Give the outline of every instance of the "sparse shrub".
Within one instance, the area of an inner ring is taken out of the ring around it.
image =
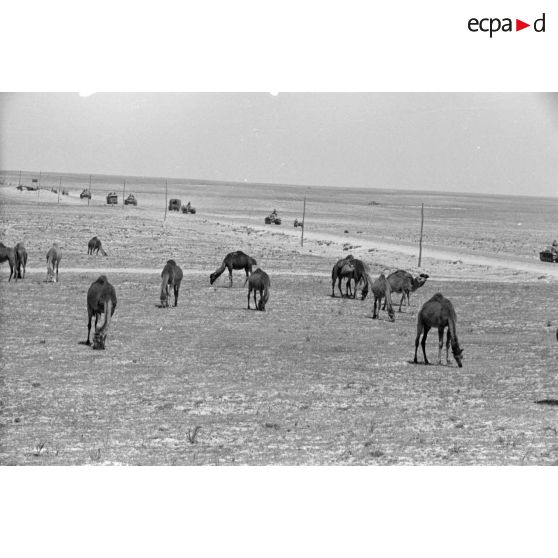
[[[189,429],[187,434],[189,443],[193,445],[196,441],[196,439],[197,435],[201,429],[200,425],[193,428],[195,429]]]

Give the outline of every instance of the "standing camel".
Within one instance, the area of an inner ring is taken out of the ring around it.
[[[16,270],[15,273],[16,279],[18,278],[25,279],[25,274],[27,259],[28,255],[24,245],[21,241],[20,243],[17,243],[14,249],[15,253],[15,266]],[[23,268],[23,273],[21,272]]]
[[[183,276],[183,272],[173,259],[167,261],[166,265],[165,265],[161,274],[162,279],[160,297],[162,307],[168,307],[169,305],[168,298],[169,300],[169,286],[172,286],[174,291],[174,305],[176,308],[180,286]]]
[[[233,284],[232,271],[244,269],[246,276],[244,287],[252,271],[253,266],[257,265],[257,261],[241,251],[238,251],[227,254],[223,261],[221,266],[214,272],[210,276],[210,284],[213,284],[218,277],[228,268],[229,274],[229,285],[231,288]]]
[[[368,293],[368,270],[366,265],[362,260],[356,259],[350,254],[346,258],[338,260],[332,269],[332,297],[335,297],[334,290],[336,280],[338,283],[338,290],[342,296],[356,298],[357,290],[358,285],[363,281],[362,294],[363,301]],[[343,278],[347,279],[345,296],[342,292],[341,284]],[[354,292],[351,286],[351,281],[354,281]]]
[[[12,277],[18,275],[14,271],[16,267],[16,259],[15,252],[14,248],[10,248],[6,246],[0,242],[0,263],[8,261],[10,268],[10,275],[8,281],[10,281]]]
[[[46,282],[51,281],[58,282],[58,276],[59,264],[62,257],[62,253],[60,248],[58,247],[57,243],[53,243],[52,247],[48,251],[46,256],[47,266],[47,275]]]
[[[389,319],[393,322],[395,320],[394,315],[391,298],[391,290],[390,285],[385,276],[383,272],[372,284],[371,289],[374,296],[373,313],[372,319],[378,318],[383,297],[387,305]]]
[[[338,260],[334,265],[332,269],[332,292],[331,296],[335,298],[335,282],[337,281],[338,285],[338,289],[342,298],[344,296],[341,289],[342,279],[352,277],[354,270],[354,257],[350,254],[346,257]],[[349,279],[346,286],[346,296],[348,296],[348,290],[350,286],[350,279]]]
[[[459,367],[462,367],[463,350],[459,346],[456,329],[456,314],[451,302],[440,293],[437,293],[428,301],[423,305],[418,315],[417,326],[417,335],[415,341],[414,363],[417,363],[417,354],[419,339],[422,333],[422,340],[421,344],[424,357],[424,363],[429,364],[426,355],[425,348],[426,340],[429,330],[434,327],[438,329],[439,341],[438,364],[441,364],[441,355],[443,344],[443,338],[444,330],[447,326],[446,355],[446,361],[449,365],[449,345],[451,341],[452,353]]]
[[[248,280],[249,288],[247,297],[248,301],[248,309],[250,309],[250,297],[253,290],[254,303],[256,307],[256,310],[265,311],[265,306],[269,299],[270,280],[268,274],[259,268],[257,268],[250,276]],[[258,290],[260,294],[260,299],[258,303],[256,300],[256,294]]]
[[[387,281],[390,283],[391,291],[394,292],[402,293],[399,308],[399,312],[401,312],[402,303],[406,298],[407,302],[407,306],[410,306],[410,292],[414,292],[419,288],[424,285],[429,276],[429,275],[422,273],[416,277],[413,277],[409,272],[402,270],[398,270],[387,276]],[[385,303],[383,308],[385,311]]]
[[[114,288],[108,281],[106,275],[101,275],[96,281],[91,284],[87,294],[88,324],[88,337],[85,344],[90,345],[90,335],[92,316],[95,315],[95,330],[93,340],[93,349],[97,349],[104,350],[106,338],[110,323],[111,318],[114,313],[117,303],[116,293]],[[105,315],[105,321],[101,328],[97,329],[97,324],[99,316],[104,313]]]
[[[88,246],[88,255],[93,255],[94,250],[97,256],[100,250],[103,256],[107,256],[107,254],[102,247],[101,240],[96,236],[89,241]]]

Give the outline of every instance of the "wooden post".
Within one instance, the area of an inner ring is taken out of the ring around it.
[[[419,254],[418,265],[419,269],[421,267],[422,247],[423,229],[424,217],[424,203],[422,203],[421,206],[421,227],[420,231],[419,250]]]
[[[168,182],[166,179],[165,184],[165,208],[164,221],[166,221],[168,202],[167,197],[168,199]]]
[[[124,204],[125,197],[125,193],[126,179],[124,179],[123,192],[122,205],[124,210],[124,208],[125,202]]]
[[[304,238],[305,220],[306,197],[307,196],[304,196],[303,209],[303,214],[301,232],[301,247],[303,247]]]
[[[88,192],[89,190],[88,202],[88,206],[89,206],[91,194],[91,175],[89,175],[89,188]]]
[[[58,197],[58,204],[60,203],[61,187],[62,182],[62,178],[61,176],[59,180]]]

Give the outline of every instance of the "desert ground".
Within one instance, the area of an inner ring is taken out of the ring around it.
[[[135,192],[139,206],[122,206],[123,177],[94,176],[91,202],[78,194],[89,185],[89,177],[77,175],[42,175],[40,191],[19,191],[17,173],[0,175],[0,240],[9,247],[24,241],[29,255],[26,279],[8,282],[9,264],[0,265],[0,464],[14,465],[558,465],[558,407],[535,402],[558,399],[558,359],[556,293],[558,265],[538,261],[538,252],[558,236],[556,228],[557,199],[400,191],[383,189],[308,187],[168,181],[168,197],[192,202],[197,214],[165,213],[165,180],[126,178],[125,194]],[[400,269],[429,274],[429,278],[391,323],[384,312],[372,321],[372,299],[331,298],[331,267],[349,253],[369,264],[372,276]],[[412,364],[418,309],[438,291],[454,302],[460,346],[464,349],[463,367],[437,363],[437,333],[431,331],[426,348],[432,365]],[[271,277],[271,296],[265,312],[248,311],[244,272],[235,272],[232,289],[226,272],[211,286],[208,279],[227,253],[238,249],[250,254]],[[86,290],[103,273],[116,288],[118,302],[104,352],[80,344],[87,336]],[[159,308],[160,272],[170,257],[182,267],[184,274],[177,307]],[[46,282],[46,253],[55,240],[63,250],[59,283]],[[87,241],[100,236],[108,256],[87,256]],[[304,246],[293,219],[302,219],[303,197],[307,197]],[[264,225],[264,217],[275,207],[284,221],[279,225]],[[421,203],[425,213],[422,261],[418,268]],[[119,193],[119,205],[107,206],[104,196],[113,189]],[[62,197],[47,189],[61,185],[70,193]]]

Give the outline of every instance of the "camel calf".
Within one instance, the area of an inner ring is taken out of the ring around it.
[[[443,338],[444,330],[447,326],[446,355],[446,361],[449,365],[449,345],[451,341],[452,353],[459,367],[462,368],[463,349],[460,348],[457,336],[456,327],[456,314],[451,302],[440,293],[437,293],[428,301],[423,306],[418,314],[417,325],[417,335],[415,341],[414,363],[417,363],[417,354],[419,339],[422,333],[422,340],[421,345],[425,364],[429,364],[426,354],[425,349],[426,340],[429,330],[434,327],[438,328],[439,341],[438,364],[441,364],[441,353],[443,345]]]

